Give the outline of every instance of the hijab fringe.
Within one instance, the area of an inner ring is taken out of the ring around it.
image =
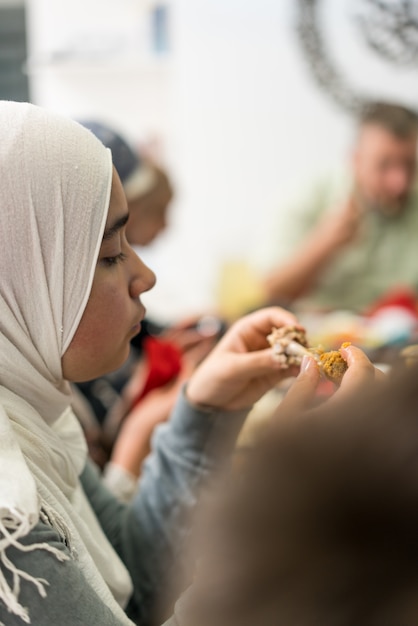
[[[46,597],[45,587],[49,585],[48,581],[30,575],[24,571],[17,568],[7,556],[6,551],[10,546],[24,552],[28,552],[38,549],[42,549],[51,553],[62,562],[70,559],[64,552],[45,543],[38,543],[27,545],[21,543],[20,539],[29,533],[33,525],[28,518],[16,509],[9,509],[6,516],[0,519],[0,565],[0,598],[9,612],[21,618],[24,623],[30,624],[31,622],[27,609],[20,604],[19,599],[21,578],[35,585],[40,596]],[[63,530],[65,526],[62,520],[58,521],[58,516],[52,516],[49,511],[46,515],[50,525],[54,527],[67,543],[66,536],[69,540],[69,530],[63,538]],[[10,585],[3,572],[7,570],[13,576]],[[54,518],[57,525],[53,524]]]

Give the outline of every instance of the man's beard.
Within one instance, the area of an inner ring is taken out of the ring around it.
[[[386,199],[384,198],[369,198],[366,194],[358,193],[358,199],[363,210],[381,214],[387,217],[396,217],[402,213],[408,201],[410,194],[408,193],[403,194],[397,198]]]

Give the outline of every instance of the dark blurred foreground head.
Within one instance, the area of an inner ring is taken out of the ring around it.
[[[204,544],[194,584],[178,607],[179,625],[222,626],[415,626],[418,621],[418,371],[415,367],[397,375],[382,388],[373,388],[366,397],[356,397],[343,413],[335,414],[331,404],[274,427],[249,460],[244,474],[225,489],[216,512],[206,518]]]

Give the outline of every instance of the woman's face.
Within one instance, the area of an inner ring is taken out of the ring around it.
[[[63,377],[69,381],[80,382],[94,379],[120,367],[129,355],[130,341],[140,330],[140,324],[144,317],[145,309],[139,299],[140,294],[152,288],[155,283],[155,275],[138,257],[128,243],[125,234],[128,211],[124,191],[115,170],[113,172],[111,196],[105,230],[95,271],[90,297],[76,332],[62,359]]]

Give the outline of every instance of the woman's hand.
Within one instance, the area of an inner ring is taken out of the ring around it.
[[[295,325],[302,328],[293,314],[279,307],[269,307],[248,315],[236,321],[192,375],[187,387],[187,397],[191,403],[230,410],[249,408],[266,392],[281,380],[296,373],[295,368],[283,369],[280,363],[274,360],[272,350],[269,346],[266,338],[273,328],[285,325]]]
[[[350,345],[340,349],[343,358],[347,361],[348,367],[340,385],[335,392],[326,402],[328,408],[334,405],[337,412],[339,406],[345,405],[350,399],[359,394],[377,381],[381,381],[385,376],[381,371],[375,368],[363,351],[357,347]],[[313,357],[304,357],[299,374],[276,410],[274,414],[274,420],[284,420],[314,407],[316,391],[320,378],[320,373],[318,365]]]

